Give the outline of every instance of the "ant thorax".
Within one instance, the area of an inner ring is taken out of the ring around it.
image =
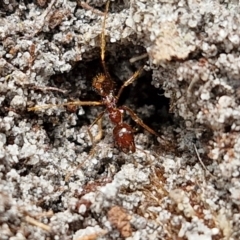
[[[106,109],[108,113],[109,118],[114,125],[118,124],[122,122],[122,116],[124,111],[121,109],[117,107],[117,100],[116,95],[115,97],[113,93],[111,93],[105,97],[103,97],[103,102],[106,106]]]
[[[102,98],[103,103],[107,106],[107,110],[109,108],[117,108],[117,99],[115,95],[111,92],[109,92],[111,93],[106,96]]]

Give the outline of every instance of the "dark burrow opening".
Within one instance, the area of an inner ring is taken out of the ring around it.
[[[133,83],[125,88],[118,102],[118,106],[125,105],[131,108],[143,121],[147,125],[160,134],[163,129],[173,124],[173,115],[169,111],[169,99],[166,98],[162,89],[155,88],[151,83],[152,81],[152,70],[148,71],[144,70],[140,77],[136,79]],[[67,90],[67,93],[54,93],[55,97],[64,98],[70,101],[79,99],[82,101],[98,101],[102,99],[92,88],[92,81],[95,76],[103,71],[100,58],[89,61],[83,59],[83,60],[75,64],[73,68],[69,73],[59,74],[52,77],[48,85],[56,88]],[[111,44],[110,50],[106,51],[106,65],[113,81],[116,83],[116,93],[121,85],[136,71],[143,66],[148,64],[148,59],[146,58],[132,64],[130,64],[129,59],[134,56],[143,54],[145,49],[139,46],[127,45],[118,45]],[[93,120],[105,107],[86,106],[84,107],[85,115],[78,115],[77,124],[70,127],[79,128],[83,126],[89,126]],[[48,116],[43,113],[43,125],[51,142],[53,143],[55,138],[53,129],[57,126],[53,126],[52,120],[56,116]],[[136,132],[144,132],[144,129],[133,121],[128,114],[125,114],[124,120],[132,126]],[[65,120],[68,110],[57,116],[58,124],[59,124]],[[106,122],[109,121],[106,114],[105,116]],[[117,54],[114,49],[119,49]],[[102,127],[109,127],[108,122],[107,125]],[[75,142],[70,138],[67,140]]]
[[[164,96],[164,92],[161,88],[156,88],[151,84],[152,80],[152,70],[146,71],[145,69],[142,74],[131,84],[124,89],[118,102],[118,106],[126,105],[132,109],[145,123],[157,131],[162,126],[168,124],[172,124],[173,115],[169,111],[169,107],[170,103],[169,99]],[[124,45],[110,44],[110,49],[107,45],[108,50],[105,57],[107,66],[109,73],[116,85],[116,94],[123,83],[133,75],[135,71],[148,64],[148,59],[146,58],[132,64],[128,60],[135,56],[142,55],[146,50],[140,46],[136,46],[129,43]],[[100,58],[87,62],[84,67],[85,68],[85,72],[87,87],[90,91],[79,98],[94,100],[102,99],[93,91],[91,86],[93,78],[98,74],[103,72],[102,66]],[[131,118],[126,114],[126,119],[127,121]],[[131,119],[130,124],[137,125]],[[82,68],[81,64],[75,68]],[[85,107],[86,111],[88,111],[89,107]],[[116,54],[116,49],[118,50]]]

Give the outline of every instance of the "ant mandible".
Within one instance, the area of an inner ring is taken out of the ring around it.
[[[116,147],[120,150],[125,153],[134,153],[136,150],[134,139],[134,132],[131,126],[123,121],[123,116],[125,112],[128,112],[133,120],[149,132],[154,135],[159,136],[157,133],[145,124],[143,122],[129,107],[125,106],[117,107],[117,104],[123,90],[126,87],[135,81],[143,71],[143,67],[137,71],[127,80],[123,84],[115,96],[115,90],[114,83],[107,69],[105,61],[105,52],[106,46],[105,31],[106,19],[109,7],[110,1],[111,0],[107,0],[106,6],[104,14],[104,18],[102,23],[101,40],[101,62],[103,70],[103,73],[98,74],[93,80],[92,86],[95,91],[102,97],[101,101],[79,101],[69,102],[59,105],[51,105],[37,106],[28,108],[28,111],[36,111],[36,110],[49,108],[53,106],[105,106],[106,108],[94,121],[88,128],[88,130],[92,143],[94,143],[93,137],[90,130],[94,124],[101,120],[104,114],[107,113],[111,122],[115,125],[113,131],[114,142]]]

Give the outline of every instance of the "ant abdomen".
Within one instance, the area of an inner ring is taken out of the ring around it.
[[[136,149],[135,147],[134,138],[134,133],[132,127],[125,123],[120,123],[114,127],[113,132],[114,140],[116,147],[118,147],[122,152],[127,153],[131,152],[134,153]]]

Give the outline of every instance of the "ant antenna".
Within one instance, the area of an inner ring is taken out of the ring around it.
[[[105,75],[109,75],[109,74],[106,67],[105,61],[105,57],[106,43],[105,33],[106,19],[109,8],[110,0],[108,0],[106,4],[104,15],[104,18],[102,23],[101,40],[101,58],[102,64],[104,71]]]

